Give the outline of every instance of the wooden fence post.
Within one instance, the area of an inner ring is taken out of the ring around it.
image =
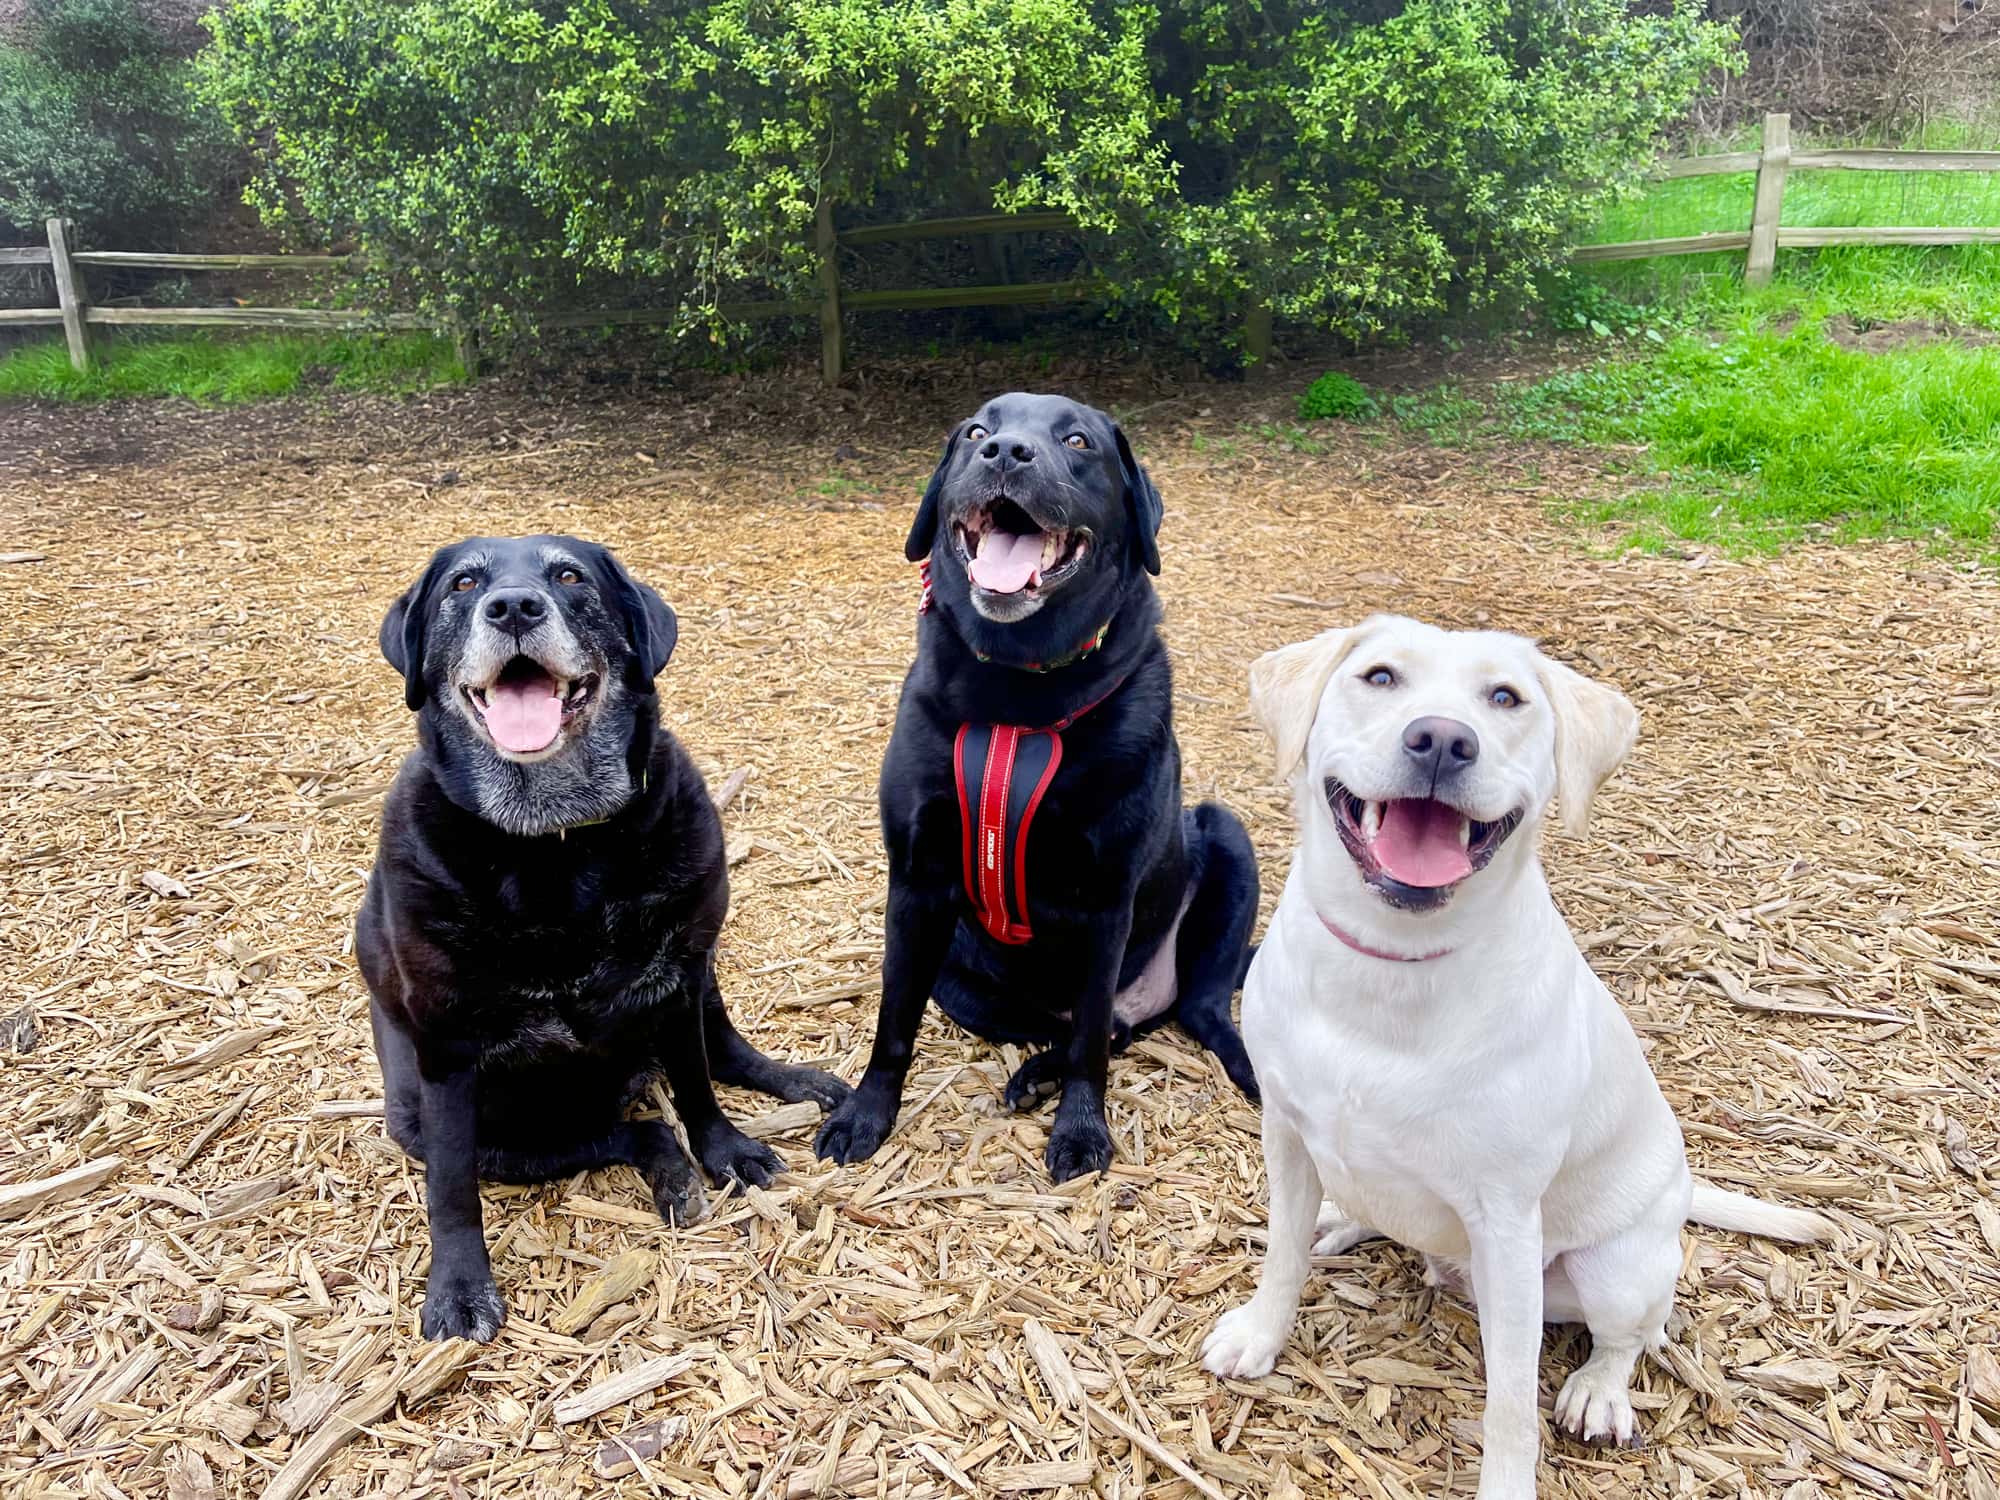
[[[73,225],[63,218],[49,218],[46,223],[52,270],[72,366],[79,373],[87,372],[90,364],[89,332],[86,317],[88,306],[87,289],[72,260],[69,239]]]
[[[1273,313],[1269,303],[1259,301],[1252,306],[1246,319],[1244,334],[1244,352],[1248,359],[1259,364],[1267,363],[1271,356],[1273,345]]]
[[[837,384],[842,374],[843,359],[840,297],[837,258],[837,238],[833,221],[833,203],[823,192],[816,211],[816,248],[820,261],[819,272],[823,296],[820,308],[822,383],[830,387]]]
[[[1767,285],[1773,276],[1786,179],[1791,157],[1788,113],[1772,113],[1764,115],[1745,280],[1748,286]]]
[[[481,352],[477,326],[460,311],[454,311],[448,325],[448,331],[452,339],[455,355],[467,379],[476,379],[481,371]]]

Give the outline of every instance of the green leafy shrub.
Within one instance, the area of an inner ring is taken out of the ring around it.
[[[18,40],[0,44],[0,217],[9,239],[40,238],[47,217],[74,218],[87,244],[124,249],[170,249],[178,233],[205,220],[225,198],[238,158],[218,114],[202,105],[190,89],[189,67],[146,20],[136,0],[37,0],[28,6]]]
[[[1335,418],[1351,420],[1365,420],[1376,415],[1378,407],[1374,397],[1361,382],[1343,373],[1328,371],[1319,377],[1300,395],[1297,408],[1300,420],[1309,422]]]
[[[644,287],[678,311],[681,332],[726,333],[732,300],[815,295],[814,210],[830,199],[845,222],[986,211],[1066,210],[1081,225],[1075,243],[1111,312],[1186,328],[1235,329],[1258,302],[1287,318],[1363,339],[1448,310],[1528,294],[1576,229],[1643,165],[1651,139],[1729,54],[1729,35],[1686,0],[1640,14],[1621,0],[1154,0],[664,0],[236,0],[211,16],[204,88],[265,166],[253,198],[271,221],[358,239],[423,304],[499,327],[552,296],[620,284]]]

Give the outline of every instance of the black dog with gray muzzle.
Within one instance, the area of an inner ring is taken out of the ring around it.
[[[540,1182],[619,1162],[638,1167],[668,1222],[688,1222],[703,1203],[693,1166],[665,1122],[627,1119],[627,1108],[655,1078],[665,1077],[694,1153],[713,1180],[766,1184],[782,1163],[721,1114],[712,1079],[833,1108],[848,1091],[830,1074],[767,1060],[732,1027],[715,980],[713,953],[729,900],[721,820],[698,770],[661,722],[655,684],[677,641],[674,612],[602,547],[565,536],[472,539],[442,549],[384,620],[379,641],[418,716],[419,747],[406,758],[384,805],[381,841],[356,930],[392,1139],[424,1164],[433,1256],[421,1322],[425,1336],[490,1340],[505,1319],[485,1245],[477,1181]]]

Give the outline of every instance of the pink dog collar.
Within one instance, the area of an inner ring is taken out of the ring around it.
[[[1321,915],[1316,913],[1326,930],[1351,949],[1366,956],[1387,961],[1402,962],[1422,962],[1447,956],[1455,950],[1440,950],[1436,952],[1411,955],[1402,955],[1384,952],[1366,945]]]

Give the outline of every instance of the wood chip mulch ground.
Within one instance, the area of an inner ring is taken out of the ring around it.
[[[508,1326],[494,1346],[424,1346],[414,1333],[427,1255],[420,1175],[384,1138],[351,931],[382,792],[413,731],[374,637],[383,609],[439,542],[473,531],[569,530],[612,543],[681,613],[664,703],[727,806],[734,900],[722,980],[740,1026],[768,1049],[856,1075],[872,1030],[884,893],[872,788],[910,646],[917,583],[900,544],[945,424],[1020,372],[964,364],[826,397],[794,374],[607,399],[474,393],[199,414],[177,406],[2,412],[0,695],[0,1492],[8,1496],[695,1495],[810,1497],[1358,1495],[1387,1500],[1471,1491],[1481,1379],[1475,1322],[1403,1252],[1377,1244],[1319,1265],[1299,1332],[1270,1380],[1218,1384],[1195,1361],[1214,1316],[1249,1293],[1266,1223],[1256,1117],[1203,1052],[1168,1030],[1114,1064],[1112,1173],[1052,1189],[1040,1161],[1049,1115],[1008,1116],[996,1096],[1018,1059],[929,1020],[901,1125],[876,1162],[833,1170],[811,1159],[812,1112],[731,1095],[792,1168],[774,1189],[721,1198],[701,1225],[667,1230],[629,1171],[485,1195]],[[1549,841],[1553,886],[1591,960],[1629,1010],[1707,1176],[1833,1214],[1844,1243],[1818,1251],[1693,1232],[1671,1344],[1639,1373],[1643,1453],[1548,1446],[1542,1492],[1560,1497],[2000,1496],[2000,1048],[2000,587],[1991,573],[1902,544],[1802,549],[1772,560],[1620,555],[1549,519],[1548,502],[1599,483],[1589,463],[1555,453],[1446,453],[1344,440],[1305,456],[1255,437],[1282,395],[1059,372],[1045,376],[1125,413],[1167,499],[1165,594],[1189,797],[1218,796],[1246,817],[1263,856],[1267,913],[1289,853],[1288,811],[1245,705],[1245,669],[1258,652],[1379,608],[1526,631],[1639,702],[1645,732],[1585,842]],[[1543,1401],[1585,1350],[1579,1331],[1551,1332]]]

